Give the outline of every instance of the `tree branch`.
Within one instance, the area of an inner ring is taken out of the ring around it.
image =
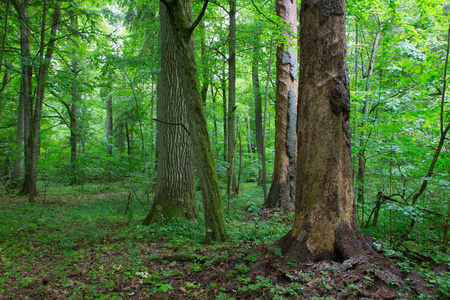
[[[198,17],[197,18],[194,22],[189,29],[189,32],[192,33],[196,27],[200,22],[204,15],[206,11],[209,0],[205,0],[201,11]]]
[[[180,123],[171,123],[159,120],[154,118],[153,120],[157,122],[169,125],[182,126],[189,136],[191,135],[190,131],[188,130],[184,124]]]
[[[52,109],[57,113],[59,117],[67,127],[71,130],[72,130],[71,127],[65,119],[56,108],[44,102],[44,105]]]

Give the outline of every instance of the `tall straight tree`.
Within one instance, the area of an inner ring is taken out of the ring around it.
[[[161,30],[160,37],[161,53],[160,96],[158,101],[162,102],[158,105],[160,119],[158,151],[158,165],[155,194],[151,210],[144,221],[145,225],[157,222],[163,219],[170,220],[176,218],[194,218],[198,215],[195,196],[195,182],[194,161],[191,140],[186,130],[180,125],[172,124],[186,124],[187,115],[183,89],[178,85],[173,85],[174,81],[179,83],[181,74],[173,62],[177,52],[173,29],[171,28],[165,6],[161,2],[160,7],[160,18]],[[186,16],[192,22],[192,12]]]
[[[206,242],[217,241],[222,241],[226,239],[226,234],[225,221],[214,160],[214,154],[212,149],[208,131],[203,102],[194,52],[193,36],[193,32],[195,28],[201,20],[206,10],[208,0],[205,0],[200,14],[193,23],[189,17],[192,13],[192,4],[190,0],[160,0],[165,5],[169,18],[169,23],[174,33],[174,39],[176,47],[176,54],[173,63],[180,72],[179,83],[184,93],[186,107],[188,116],[187,121],[193,145],[194,157],[197,168],[202,193],[206,230]]]
[[[277,48],[276,61],[276,96],[275,143],[275,148],[274,169],[272,177],[272,181],[268,196],[265,202],[265,206],[274,207],[279,207],[286,211],[290,211],[294,209],[295,186],[295,165],[297,140],[296,133],[297,111],[298,69],[297,54],[296,48],[297,44],[297,2],[289,0],[276,0],[276,9],[277,15],[283,19],[285,25],[283,36],[283,43]]]
[[[22,2],[14,1],[12,2],[18,14],[20,22],[20,30],[21,60],[21,75],[20,86],[17,130],[18,146],[24,148],[25,105],[25,103],[32,103],[31,97],[32,95],[32,71],[30,49],[30,34],[28,11],[28,0],[23,0]],[[15,167],[14,173],[17,178],[22,176],[23,172],[23,167],[24,161],[21,159]],[[28,186],[23,185],[21,193],[26,194],[29,190]],[[21,151],[21,156],[23,156],[24,150],[23,148]],[[30,107],[26,107],[27,110],[30,110]],[[29,173],[27,173],[28,177]]]
[[[253,46],[252,71],[252,81],[254,96],[254,103],[255,107],[254,111],[255,115],[255,130],[256,144],[259,162],[261,166],[258,173],[258,185],[263,185],[263,176],[262,163],[263,151],[265,151],[263,148],[263,139],[262,104],[262,100],[260,88],[259,73],[259,53],[260,33],[258,32],[255,37],[255,42]]]
[[[299,97],[298,146],[295,211],[294,226],[279,242],[283,252],[293,256],[299,261],[328,259],[337,261],[360,256],[370,251],[361,234],[355,216],[355,207],[353,193],[350,142],[350,127],[349,123],[350,103],[349,83],[346,64],[346,46],[345,23],[346,17],[345,0],[335,0],[330,3],[320,0],[303,0],[301,4],[300,19],[300,48]]]
[[[228,152],[227,159],[228,157],[227,178],[227,193],[229,197],[236,192],[235,167],[235,160],[234,160],[236,145],[235,131],[236,89],[236,0],[229,0],[230,7],[229,16],[230,17],[229,34],[229,53],[228,64],[229,68],[228,103]]]

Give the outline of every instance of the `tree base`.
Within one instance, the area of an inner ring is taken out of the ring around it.
[[[358,227],[352,227],[347,223],[343,222],[337,226],[334,232],[334,236],[328,237],[324,236],[318,237],[313,235],[310,224],[306,224],[299,232],[297,236],[293,235],[292,230],[277,242],[278,246],[280,246],[282,253],[291,259],[294,259],[298,262],[304,262],[311,261],[316,262],[326,260],[341,262],[348,259],[374,254],[374,251],[367,244],[360,231],[356,229]],[[309,245],[310,240],[316,239],[333,239],[332,247],[310,249]],[[356,224],[354,219],[352,223]]]
[[[285,182],[281,182],[273,181],[268,195],[266,200],[264,206],[268,207],[279,208],[285,212],[290,212],[294,210],[295,189],[295,185],[291,184],[289,181]]]

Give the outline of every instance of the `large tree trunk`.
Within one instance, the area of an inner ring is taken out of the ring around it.
[[[325,5],[323,1],[315,0],[303,0],[301,4],[300,39],[301,55],[299,96],[298,149],[295,212],[294,225],[290,232],[278,242],[284,252],[300,261],[317,261],[326,259],[340,261],[353,257],[358,257],[370,251],[361,234],[355,216],[352,180],[349,119],[350,105],[349,85],[346,62],[345,17],[345,0],[334,0],[331,5]]]
[[[265,202],[265,206],[274,207],[279,207],[285,211],[292,211],[294,207],[295,187],[295,164],[297,139],[296,135],[297,113],[298,70],[297,53],[296,48],[297,42],[295,37],[297,30],[297,8],[296,1],[284,0],[277,0],[276,5],[277,14],[284,20],[285,28],[288,32],[283,34],[286,38],[286,42],[277,48],[276,63],[277,68],[276,73],[276,89],[275,150],[274,169],[272,177],[272,182],[268,196]]]
[[[262,112],[262,100],[260,88],[259,75],[259,51],[260,35],[258,34],[255,39],[255,43],[253,47],[252,73],[252,79],[254,96],[255,110],[254,108],[255,118],[255,128],[256,144],[258,156],[258,161],[261,166],[258,173],[258,185],[263,185],[263,172],[262,168],[263,162],[262,163],[263,151],[263,135]]]
[[[196,205],[194,161],[191,140],[187,132],[182,126],[173,124],[185,124],[187,120],[187,115],[183,89],[179,86],[173,86],[172,82],[180,82],[180,73],[175,62],[178,54],[173,31],[170,25],[165,6],[160,3],[161,41],[161,48],[165,50],[161,52],[161,94],[159,98],[160,120],[158,169],[157,173],[155,194],[151,210],[144,222],[145,225],[165,220],[169,220],[177,218],[196,218],[198,214]]]
[[[194,23],[188,21],[188,15],[192,14],[192,5],[190,0],[176,0],[168,2],[164,0],[161,0],[166,6],[170,19],[170,24],[173,30],[177,48],[176,62],[176,67],[180,72],[180,84],[184,92],[188,116],[187,120],[193,144],[194,156],[199,178],[202,193],[206,230],[206,242],[217,241],[222,241],[226,239],[226,234],[225,221],[214,160],[214,155],[212,149],[208,131],[203,102],[200,91],[201,91],[192,40],[193,36],[193,31],[204,13],[206,8],[207,0],[200,15]]]
[[[229,57],[228,61],[229,69],[229,82],[228,91],[229,89],[228,98],[229,96],[228,105],[228,156],[227,179],[227,195],[230,196],[235,194],[236,190],[235,167],[235,161],[234,159],[236,146],[235,129],[235,113],[236,107],[235,103],[236,93],[236,4],[235,0],[229,0],[230,7],[229,16],[230,16],[229,35]]]

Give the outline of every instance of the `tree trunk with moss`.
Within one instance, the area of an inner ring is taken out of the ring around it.
[[[298,148],[295,212],[294,225],[290,232],[278,242],[284,253],[298,261],[316,261],[328,259],[338,261],[363,255],[370,251],[361,234],[355,216],[355,210],[352,179],[349,118],[350,108],[349,84],[346,63],[345,19],[345,0],[338,0],[327,2],[316,0],[303,0],[301,6],[300,53],[301,53],[299,97]]]
[[[183,89],[178,85],[171,84],[180,81],[180,75],[175,62],[178,54],[173,32],[170,26],[166,10],[164,5],[160,5],[161,41],[161,56],[160,93],[158,109],[160,118],[158,152],[158,165],[155,194],[152,207],[150,212],[144,221],[145,225],[165,220],[169,220],[177,218],[196,218],[198,215],[195,196],[195,177],[193,152],[190,138],[187,131],[180,125],[170,125],[174,124],[186,124],[187,115]]]
[[[297,141],[296,132],[297,114],[298,68],[296,47],[297,43],[295,36],[297,32],[297,5],[296,1],[286,0],[278,0],[276,3],[276,9],[277,13],[284,21],[286,33],[284,33],[285,43],[281,45],[277,48],[276,61],[276,94],[275,145],[275,150],[274,169],[272,177],[272,181],[268,196],[265,202],[265,206],[274,207],[279,207],[285,211],[292,211],[294,208],[295,186],[295,165]]]
[[[195,161],[198,173],[202,195],[205,218],[206,232],[206,242],[217,241],[224,241],[226,237],[225,221],[214,160],[214,156],[207,128],[205,113],[194,52],[193,35],[193,31],[204,14],[208,0],[206,0],[201,13],[193,24],[190,20],[192,13],[192,5],[190,0],[173,0],[171,1],[161,0],[166,7],[169,17],[171,27],[174,33],[174,38],[177,48],[175,66],[179,73],[180,84],[183,89],[188,116],[187,121],[188,127],[192,141]]]

